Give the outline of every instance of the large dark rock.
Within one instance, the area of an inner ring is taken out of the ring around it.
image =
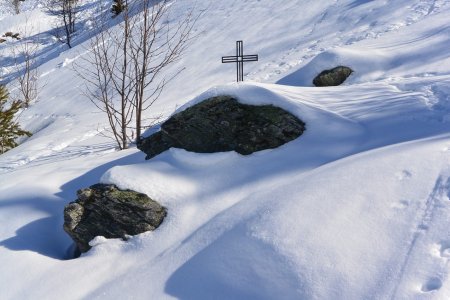
[[[313,84],[318,87],[331,86],[337,86],[341,84],[350,76],[353,71],[353,70],[347,67],[343,66],[339,66],[332,69],[323,71],[317,76],[313,79]]]
[[[128,235],[135,235],[147,231],[155,230],[162,222],[166,214],[166,209],[146,195],[129,190],[120,190],[114,185],[97,184],[85,189],[77,191],[78,199],[68,204],[64,210],[64,230],[73,238],[80,252],[87,252],[90,248],[89,243],[95,236],[103,236],[107,238],[124,238]]]
[[[246,155],[265,149],[275,148],[300,136],[305,131],[305,124],[292,114],[278,107],[267,105],[258,106],[241,104],[234,98],[227,96],[219,96],[204,101],[176,114],[162,124],[160,131],[143,140],[138,144],[138,148],[147,154],[147,160],[172,147],[184,149],[190,151],[202,153],[222,152],[233,150],[241,154]]]

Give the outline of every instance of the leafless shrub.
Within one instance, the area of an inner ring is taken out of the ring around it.
[[[181,22],[174,24],[167,20],[169,12],[169,1],[142,0],[135,2],[131,5],[126,0],[123,12],[116,18],[122,18],[118,28],[101,28],[109,18],[105,17],[99,23],[100,33],[92,39],[88,54],[83,58],[81,63],[75,65],[75,69],[79,76],[83,78],[86,84],[85,93],[94,104],[101,110],[106,113],[112,133],[120,149],[126,149],[132,140],[140,141],[143,127],[143,112],[149,109],[158,100],[164,87],[171,78],[163,76],[163,71],[171,64],[179,59],[186,48],[191,36],[190,34],[196,21],[191,12],[187,13],[185,18]]]
[[[71,39],[72,35],[75,31],[75,27],[78,10],[78,0],[48,0],[45,3],[45,7],[48,12],[49,13],[57,17],[64,28],[65,42],[70,48],[72,47],[71,43]]]

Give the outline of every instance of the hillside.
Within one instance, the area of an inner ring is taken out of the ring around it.
[[[301,137],[276,149],[261,151],[245,157],[234,152],[201,154],[173,148],[150,160],[134,147],[119,152],[107,132],[107,119],[83,93],[83,82],[74,71],[74,64],[81,64],[96,30],[92,22],[99,7],[109,8],[111,1],[81,0],[82,10],[71,50],[52,35],[54,17],[46,13],[40,0],[25,0],[20,15],[14,15],[6,2],[0,3],[0,35],[7,31],[28,33],[22,41],[37,44],[41,88],[38,99],[22,112],[18,119],[23,128],[34,133],[16,148],[0,155],[0,299],[419,299],[450,299],[450,293],[450,43],[449,26],[450,2],[445,0],[401,0],[391,1],[341,0],[313,1],[299,0],[232,0],[228,1],[174,0],[171,4],[171,22],[178,22],[192,7],[200,16],[195,27],[195,36],[182,58],[166,70],[167,74],[182,72],[167,85],[159,100],[146,113],[146,118],[166,118],[192,104],[216,95],[231,95],[248,104],[272,104],[283,108],[305,121],[307,130]],[[72,242],[62,228],[64,206],[76,198],[76,191],[99,182],[108,183],[145,193],[168,208],[168,216],[156,231],[140,234],[128,240],[96,238],[90,251],[75,259],[70,259]],[[221,56],[235,54],[235,40],[244,40],[246,54],[259,54],[259,61],[245,64],[245,83],[235,83],[235,70],[232,64],[221,64]],[[18,69],[14,68],[14,40],[0,44],[0,80],[14,94]],[[349,66],[355,71],[342,86],[318,88],[312,86],[312,78],[322,71],[339,65]],[[113,19],[107,26],[118,28]]]

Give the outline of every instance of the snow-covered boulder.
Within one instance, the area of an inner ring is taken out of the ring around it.
[[[350,76],[353,71],[353,70],[348,67],[344,66],[339,66],[329,70],[325,70],[323,71],[313,79],[313,84],[318,87],[329,86],[337,86],[341,84]]]
[[[137,147],[148,155],[145,159],[149,159],[172,147],[184,149],[188,151],[203,153],[208,153],[230,151],[235,151],[241,154],[246,155],[262,150],[276,148],[300,136],[305,131],[305,123],[290,113],[278,107],[271,105],[250,105],[239,103],[235,98],[228,96],[218,96],[206,100],[190,107],[185,110],[174,115],[162,124],[160,131],[142,140]]]
[[[115,185],[97,184],[88,188],[79,190],[77,200],[68,204],[64,210],[64,229],[72,238],[81,252],[86,252],[91,248],[89,242],[97,236],[103,236],[107,238],[124,238],[128,235],[135,235],[144,232],[156,229],[162,222],[166,214],[166,209],[156,202],[144,194],[129,190],[120,190]]]

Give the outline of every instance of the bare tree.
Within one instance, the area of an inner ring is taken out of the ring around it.
[[[20,2],[24,0],[12,0],[12,2],[15,14],[19,14],[20,12]]]
[[[129,127],[132,121],[134,107],[133,107],[131,99],[133,95],[133,70],[130,62],[129,45],[131,36],[130,25],[131,19],[127,16],[128,10],[123,15],[123,21],[118,25],[119,29],[105,28],[106,17],[102,19],[98,25],[99,33],[91,40],[90,47],[87,55],[82,58],[82,63],[74,66],[78,75],[85,80],[86,86],[84,93],[97,107],[107,115],[108,120],[112,135],[117,143],[119,149],[126,149],[131,141],[129,133]]]
[[[94,104],[107,114],[112,133],[120,149],[125,149],[132,140],[140,141],[142,129],[143,112],[149,109],[159,97],[165,85],[173,76],[168,78],[161,75],[167,66],[179,59],[182,53],[186,48],[195,21],[192,17],[192,12],[187,13],[186,17],[180,22],[175,24],[168,21],[169,8],[167,0],[143,0],[131,5],[125,0],[125,9],[117,18],[122,18],[118,28],[100,28],[100,33],[93,39],[89,50],[82,63],[75,66],[77,73],[85,80],[87,95]],[[107,20],[105,16],[103,23]]]
[[[20,44],[17,48],[13,49],[13,54],[15,58],[15,67],[18,74],[17,78],[18,84],[18,94],[16,98],[21,101],[23,107],[29,107],[30,103],[36,99],[38,95],[38,69],[36,66],[36,59],[37,45],[29,41],[25,41],[24,43]]]
[[[143,126],[142,122],[143,118],[143,112],[149,109],[159,97],[163,89],[170,78],[165,77],[161,77],[161,73],[171,64],[179,59],[186,48],[190,38],[190,34],[195,23],[192,12],[188,12],[185,18],[175,24],[168,21],[169,9],[168,0],[157,1],[151,0],[141,0],[142,12],[140,16],[140,22],[134,24],[133,35],[130,45],[131,62],[134,67],[135,84],[134,91],[136,142],[139,143],[141,138]]]
[[[72,35],[75,31],[76,18],[78,10],[78,0],[48,0],[45,4],[46,10],[51,14],[57,16],[61,23],[63,27],[65,34],[65,42],[70,48],[72,47],[71,43],[71,39]]]
[[[18,91],[13,98],[16,100],[21,102],[23,107],[27,108],[33,100],[37,99],[38,93],[38,77],[37,58],[38,44],[31,40],[27,39],[28,34],[33,31],[33,27],[29,27],[28,19],[25,26],[22,30],[22,34],[25,38],[20,41],[18,41],[12,49],[12,53],[14,58],[14,66],[17,73]]]

